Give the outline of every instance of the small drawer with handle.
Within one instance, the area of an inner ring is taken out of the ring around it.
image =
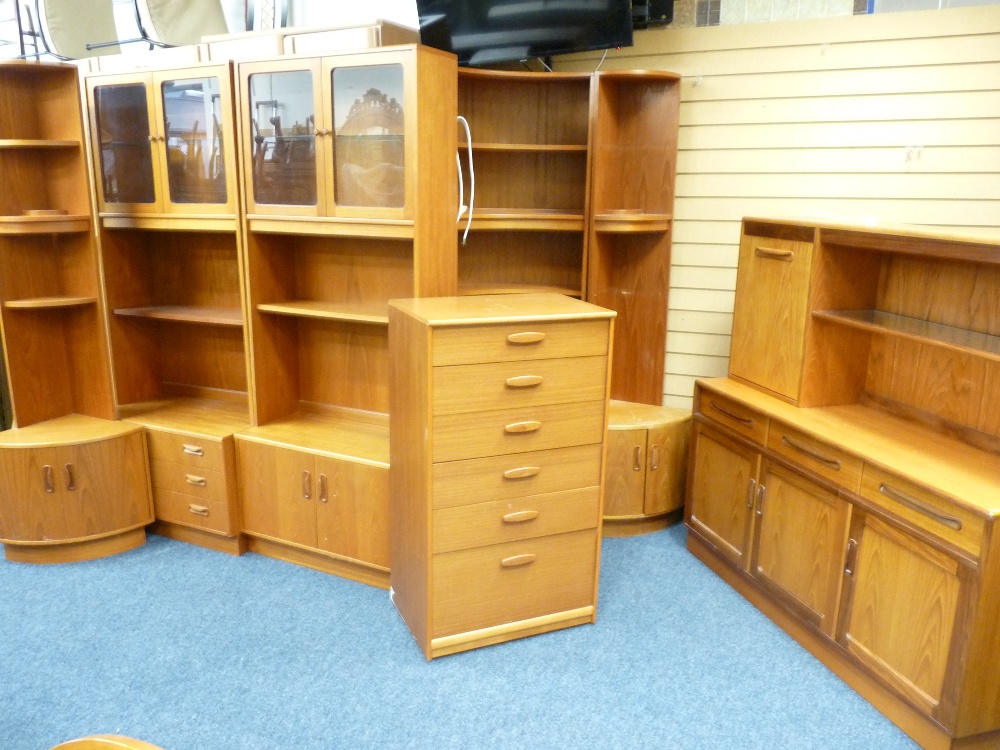
[[[863,460],[845,452],[837,447],[787,426],[773,419],[770,425],[767,447],[806,469],[827,479],[852,492],[857,492],[860,485]]]
[[[760,444],[764,444],[768,432],[769,418],[737,401],[703,388],[699,388],[696,410],[705,416],[751,439]]]
[[[984,519],[962,506],[915,483],[874,466],[865,464],[861,492],[862,497],[898,516],[974,555],[979,556],[985,524]]]
[[[191,467],[154,459],[150,461],[151,481],[153,487],[206,499],[211,498],[224,499],[226,495],[225,486],[223,479],[223,473],[211,470]]]
[[[507,500],[502,500],[438,509],[433,512],[433,553],[440,553],[596,527],[599,519],[600,488],[596,486]]]
[[[227,505],[223,499],[201,497],[161,488],[153,487],[153,495],[156,519],[164,521],[214,531],[231,536],[237,532]]]
[[[223,449],[221,441],[192,435],[175,433],[147,428],[147,434],[150,458],[193,466],[207,467],[217,471],[223,471]]]
[[[509,323],[498,325],[441,327],[434,330],[432,364],[436,366],[472,363],[589,356],[606,356],[608,352],[610,319],[591,320]]]

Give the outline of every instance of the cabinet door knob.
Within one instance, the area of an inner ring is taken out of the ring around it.
[[[526,331],[509,334],[507,338],[508,342],[512,344],[533,344],[541,342],[545,337],[545,332]]]
[[[68,463],[64,466],[66,481],[66,489],[72,491],[76,489],[73,464]]]
[[[326,504],[328,501],[327,476],[321,472],[318,479],[319,491],[319,501]]]
[[[853,575],[856,562],[856,556],[857,542],[855,539],[851,538],[848,543],[845,559],[845,567],[844,571],[846,575],[851,576]]]
[[[748,484],[746,495],[746,505],[749,510],[752,510],[754,506],[756,480],[750,477]]]
[[[536,466],[527,466],[523,467],[519,467],[507,470],[503,472],[503,479],[517,479],[530,477],[538,475],[540,472],[540,467]]]
[[[209,515],[209,511],[208,507],[194,504],[189,504],[189,511],[193,514],[206,517]]]
[[[543,382],[543,377],[536,375],[525,375],[508,378],[506,381],[506,386],[513,388],[524,388],[533,387],[539,385]]]
[[[197,445],[191,444],[183,444],[183,453],[190,455],[196,456],[200,457],[204,455],[204,451],[202,447]]]
[[[207,482],[206,478],[188,474],[186,476],[186,482],[191,485],[196,486],[203,487],[207,486]]]
[[[512,512],[502,516],[502,522],[512,524],[524,523],[533,520],[538,517],[539,513],[537,510],[525,510],[523,511]]]
[[[634,447],[633,464],[633,470],[638,472],[642,470],[642,447],[638,445]]]
[[[512,556],[502,559],[501,562],[502,567],[507,568],[518,567],[530,564],[534,562],[536,558],[536,555],[532,553],[526,553]]]
[[[760,484],[757,489],[757,503],[756,514],[758,517],[763,515],[764,505],[766,494],[766,485]]]
[[[529,420],[525,421],[507,424],[504,429],[506,433],[513,434],[526,433],[536,431],[540,429],[541,425],[541,421],[534,421]]]
[[[651,471],[655,471],[658,469],[659,457],[659,449],[658,445],[654,444],[650,450],[650,467]]]
[[[305,470],[302,473],[302,493],[304,499],[311,499],[312,492],[311,485],[311,475],[309,471]]]
[[[46,493],[54,493],[54,487],[52,465],[44,465],[42,468],[43,480],[44,488]]]

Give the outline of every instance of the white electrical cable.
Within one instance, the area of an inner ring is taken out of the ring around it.
[[[459,115],[457,119],[461,122],[465,130],[469,167],[469,206],[464,205],[464,187],[460,159],[456,152],[456,158],[458,166],[460,197],[458,217],[456,221],[460,221],[463,213],[467,212],[467,221],[461,243],[465,247],[471,226],[474,208],[475,180],[472,140],[470,127],[466,119]]]

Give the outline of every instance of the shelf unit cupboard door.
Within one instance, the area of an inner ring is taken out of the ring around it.
[[[607,517],[641,516],[644,512],[647,480],[646,466],[647,430],[643,428],[626,430],[608,430],[607,435],[607,476],[605,491],[603,515]]]
[[[324,214],[327,200],[325,189],[328,179],[325,173],[327,139],[322,136],[325,129],[320,59],[296,59],[240,64],[239,73],[243,89],[240,118],[243,135],[243,157],[246,177],[247,213],[253,215],[318,216]]]
[[[763,489],[755,510],[758,515],[752,572],[762,585],[794,608],[802,617],[832,638],[835,634],[851,506],[832,492],[822,488],[800,475],[765,460],[760,483]]]
[[[389,495],[387,468],[316,456],[316,484],[317,504],[316,508],[317,546],[324,551],[387,568],[389,564],[388,503]]]
[[[751,448],[739,443],[700,423],[695,423],[692,449],[694,457],[689,482],[686,524],[715,548],[718,553],[742,570],[748,571],[757,496],[760,454]]]
[[[646,472],[643,510],[644,515],[653,515],[673,511],[679,508],[683,502],[685,473],[676,469],[685,466],[688,447],[688,431],[679,431],[674,425],[658,427],[650,427],[647,431]]]
[[[316,525],[317,483],[315,475],[315,462],[312,455],[289,449],[276,447],[243,440],[237,440],[241,476],[244,481],[241,489],[243,520],[243,528],[248,532],[312,548],[316,548]]]
[[[868,667],[924,711],[947,723],[947,707],[942,705],[953,655],[958,614],[963,598],[962,572],[956,560],[873,516],[859,513],[860,518],[853,524],[845,570],[848,586],[840,641],[856,659]]]
[[[738,278],[730,359],[730,376],[754,384],[790,401],[798,400],[801,383],[801,368],[804,352],[812,250],[812,243],[790,240],[743,235],[739,252]]]
[[[65,538],[65,516],[62,511],[61,499],[62,491],[57,481],[57,472],[62,456],[58,448],[22,448],[0,450],[0,539],[7,541],[40,541],[47,538]]]

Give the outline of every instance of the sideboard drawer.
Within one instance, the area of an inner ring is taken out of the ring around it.
[[[433,461],[437,462],[538,450],[603,442],[605,427],[605,401],[555,405],[435,417],[433,423]]]
[[[975,555],[979,555],[985,523],[983,519],[955,503],[916,484],[871,465],[865,464],[861,492],[863,497],[895,514]]]
[[[440,553],[596,527],[599,520],[600,488],[596,486],[507,500],[502,500],[438,509],[433,512],[433,553]]]
[[[229,535],[235,532],[230,517],[229,510],[224,497],[201,497],[154,487],[153,494],[156,516],[158,520],[206,529]]]
[[[213,470],[186,466],[156,459],[150,460],[151,480],[153,487],[205,499],[211,498],[224,500],[226,491],[223,473]]]
[[[839,485],[852,492],[857,492],[860,484],[863,460],[836,447],[790,427],[773,419],[770,424],[768,436],[768,448],[811,471]]]
[[[151,428],[147,428],[149,451],[151,459],[158,459],[191,466],[205,466],[221,471],[223,466],[223,454],[221,442],[192,435],[179,434]]]
[[[432,364],[435,366],[486,362],[607,355],[610,322],[607,318],[601,320],[510,323],[469,327],[443,327],[434,330]]]
[[[699,389],[696,410],[707,417],[763,445],[767,437],[769,421],[768,417],[739,402],[706,389]]]
[[[432,581],[432,637],[439,637],[593,605],[598,541],[596,528],[558,535],[434,555]]]
[[[606,392],[607,357],[602,356],[558,359],[525,360],[436,367],[433,371],[434,414],[448,414],[603,399]]]

